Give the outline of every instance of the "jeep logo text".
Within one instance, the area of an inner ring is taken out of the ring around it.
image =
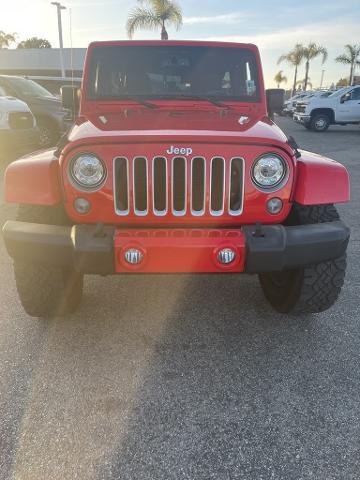
[[[188,147],[179,148],[179,147],[172,146],[166,151],[169,155],[173,154],[178,155],[184,155],[188,156],[192,154],[193,151],[192,148]]]

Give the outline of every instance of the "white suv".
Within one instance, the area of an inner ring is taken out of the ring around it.
[[[297,102],[296,109],[293,117],[295,121],[302,123],[307,129],[320,132],[328,129],[330,125],[337,124],[341,125],[352,124],[360,124],[360,86],[352,86],[343,88],[333,93],[327,97],[316,97],[308,100],[310,102]]]
[[[5,157],[10,160],[22,155],[30,152],[38,148],[39,142],[39,133],[36,127],[36,122],[34,117],[26,103],[15,98],[1,95],[1,88],[0,90],[0,158]]]

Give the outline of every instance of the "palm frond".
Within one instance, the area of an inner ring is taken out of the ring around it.
[[[132,38],[136,30],[141,29],[154,30],[158,28],[161,23],[159,18],[150,10],[145,8],[139,7],[135,7],[130,13],[126,26],[128,37]]]
[[[317,46],[317,51],[319,55],[322,55],[322,63],[325,63],[327,61],[328,57],[328,52],[326,48],[322,46]]]
[[[283,62],[284,61],[285,61],[289,62],[290,58],[289,59],[289,54],[284,54],[280,56],[277,62],[277,64],[279,64]]]
[[[167,0],[148,0],[155,15],[159,17],[162,21],[166,22],[167,21],[173,24],[178,28],[182,25],[182,12],[180,7],[175,1]]]
[[[352,61],[346,54],[342,54],[335,58],[335,61],[339,63],[346,64],[351,64],[352,62]]]

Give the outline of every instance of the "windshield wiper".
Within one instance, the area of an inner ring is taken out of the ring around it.
[[[137,103],[146,107],[147,108],[152,109],[156,109],[160,108],[159,105],[154,104],[137,98],[127,96],[125,97],[120,98],[120,100],[129,100],[133,102]]]
[[[232,107],[223,103],[219,101],[214,100],[210,98],[198,95],[178,95],[174,98],[180,98],[186,100],[197,100],[206,101],[218,107],[230,110],[232,109]]]

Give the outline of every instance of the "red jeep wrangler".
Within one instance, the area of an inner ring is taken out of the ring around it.
[[[172,41],[120,41],[92,43],[88,49],[81,94],[70,87],[63,88],[63,106],[79,109],[76,123],[56,148],[29,156],[10,165],[6,173],[6,201],[19,204],[17,221],[7,221],[3,230],[8,253],[13,259],[17,287],[22,304],[29,315],[41,317],[75,311],[81,300],[84,274],[205,273],[258,273],[261,287],[270,304],[279,312],[321,312],[332,306],[338,297],[344,281],[349,230],[340,219],[333,204],[349,201],[349,181],[346,169],[337,162],[299,149],[270,119],[274,111],[281,110],[283,91],[265,91],[258,48],[249,44]]]

